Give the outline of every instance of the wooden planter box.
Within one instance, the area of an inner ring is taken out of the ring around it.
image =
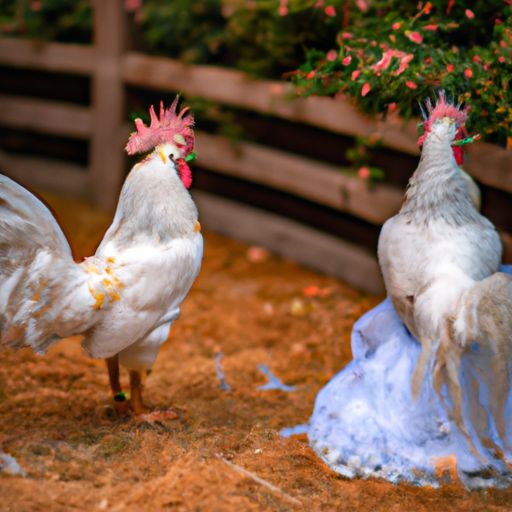
[[[399,120],[375,121],[360,114],[345,100],[313,97],[305,99],[294,98],[291,86],[279,82],[255,80],[238,71],[209,66],[187,65],[174,60],[125,51],[122,3],[96,1],[96,41],[94,46],[47,43],[16,39],[0,39],[0,65],[90,76],[92,80],[92,104],[88,107],[11,95],[0,95],[0,124],[45,133],[69,136],[90,141],[89,164],[87,168],[65,163],[19,156],[0,151],[0,166],[4,172],[29,185],[89,198],[103,208],[114,209],[125,171],[123,148],[129,131],[124,110],[124,89],[126,85],[162,91],[180,91],[190,98],[196,96],[224,104],[318,127],[331,132],[352,136],[379,135],[384,146],[409,154],[418,155],[415,123],[405,124]],[[197,132],[198,165],[216,172],[269,187],[348,214],[378,226],[399,209],[403,191],[385,184],[370,188],[358,178],[344,174],[336,166],[246,141],[234,147],[226,138],[203,132],[199,126]],[[207,228],[266,247],[323,271],[341,277],[354,286],[372,293],[381,293],[383,288],[375,254],[351,242],[262,210],[197,190],[194,195],[201,212],[201,221]],[[512,152],[483,142],[469,148],[466,170],[483,184],[512,193]]]

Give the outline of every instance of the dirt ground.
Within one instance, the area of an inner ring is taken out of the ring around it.
[[[27,350],[0,354],[0,448],[14,457],[26,472],[26,477],[0,475],[0,511],[134,510],[223,511],[347,510],[354,511],[503,511],[512,509],[512,490],[467,492],[456,482],[437,490],[370,480],[347,480],[330,471],[314,454],[304,437],[282,438],[278,430],[308,421],[317,391],[350,360],[349,334],[352,323],[381,299],[363,295],[335,279],[322,276],[291,262],[231,240],[206,232],[203,271],[182,308],[182,314],[160,354],[145,389],[146,401],[158,408],[175,407],[180,419],[149,423],[118,415],[112,409],[105,363],[91,360],[82,353],[78,340],[69,339],[55,346],[46,357],[37,357]],[[46,195],[64,225],[79,258],[91,253],[110,219],[85,205]],[[297,386],[294,392],[257,390],[267,380],[257,367],[264,362],[284,383]],[[223,352],[221,364],[231,391],[222,390],[215,368],[215,353]]]

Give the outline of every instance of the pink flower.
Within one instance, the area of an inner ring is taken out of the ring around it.
[[[427,65],[431,64],[432,60],[433,59],[429,56],[427,56],[424,60],[425,64]]]
[[[133,12],[139,10],[141,6],[142,2],[142,0],[125,0],[124,5],[125,5],[125,9],[129,12]]]
[[[356,0],[356,4],[359,9],[361,12],[365,12],[368,10],[368,6],[366,1],[364,0]]]
[[[373,67],[374,70],[379,71],[387,69],[393,57],[401,58],[404,54],[398,50],[389,49],[383,53],[382,57]]]
[[[472,61],[475,63],[480,63],[481,61],[481,57],[479,55],[475,55],[472,57]]]
[[[431,31],[436,31],[438,29],[438,25],[436,24],[428,24],[423,27],[424,30]]]
[[[475,15],[472,10],[468,9],[466,9],[465,12],[466,17],[469,19],[474,19]]]
[[[371,173],[369,168],[365,166],[358,168],[358,174],[361,179],[367,179],[370,177]]]
[[[330,62],[332,62],[336,60],[338,55],[336,50],[333,49],[326,53],[326,59]]]
[[[505,63],[506,60],[504,56],[500,56],[499,55],[498,60],[500,63]]]
[[[325,14],[330,17],[335,17],[336,15],[336,9],[331,5],[327,6],[326,6],[324,10]]]
[[[343,65],[347,66],[351,63],[352,59],[352,57],[350,55],[343,58],[342,63]]]
[[[418,32],[415,31],[408,34],[408,38],[413,42],[417,44],[421,44],[423,40],[422,35]]]
[[[278,12],[280,16],[285,16],[288,14],[288,10],[287,3],[288,5],[288,0],[282,0],[280,1],[280,5],[278,11]]]
[[[387,110],[388,114],[390,114],[394,112],[397,108],[397,103],[395,102],[393,102],[388,105]]]
[[[353,36],[353,34],[348,32],[342,32],[341,35],[342,39],[343,39],[347,40],[352,38]]]
[[[507,46],[506,42],[504,40],[500,40],[500,42],[499,43],[502,48],[506,48]]]
[[[454,71],[455,67],[453,64],[449,64],[446,66],[446,70],[449,72],[450,72]]]
[[[412,54],[405,54],[404,56],[400,58],[400,61],[399,68],[396,70],[395,75],[398,76],[406,70],[409,65],[410,62],[414,59],[414,55]]]
[[[361,70],[354,70],[351,75],[351,80],[353,81],[357,80],[357,79],[360,75],[361,74]]]
[[[415,82],[409,80],[405,82],[406,87],[407,87],[414,90],[415,88],[416,90],[418,86],[417,85]]]
[[[313,69],[312,71],[311,71],[306,75],[306,79],[308,79],[309,80],[314,78],[316,73]]]
[[[395,22],[394,24],[393,22],[392,29],[395,31],[399,30],[401,25],[399,22]]]
[[[367,82],[365,82],[362,87],[361,92],[361,96],[365,96],[370,92],[371,88],[370,84]]]
[[[469,79],[472,78],[473,74],[473,72],[470,68],[466,68],[464,71],[464,73],[465,77]]]

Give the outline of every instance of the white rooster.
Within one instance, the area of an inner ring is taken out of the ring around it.
[[[441,397],[443,383],[447,384],[453,407],[451,415],[468,440],[472,450],[476,451],[464,422],[460,369],[462,355],[475,341],[482,344],[492,352],[492,370],[486,378],[494,390],[490,411],[502,442],[506,442],[503,416],[510,383],[509,365],[512,348],[512,277],[498,272],[502,256],[502,244],[494,226],[477,209],[478,197],[473,183],[458,167],[452,147],[464,134],[467,111],[449,103],[441,92],[435,106],[427,102],[428,116],[424,124],[425,132],[418,142],[423,146],[419,165],[409,182],[401,210],[384,224],[379,238],[378,255],[387,291],[399,315],[409,330],[421,344],[421,352],[412,379],[412,396],[418,396],[428,371],[432,374],[434,387]],[[483,425],[476,425],[479,436],[485,430]],[[472,400],[478,402],[477,391]]]
[[[161,103],[159,117],[150,109],[151,123],[148,128],[139,118],[135,122],[137,130],[131,135],[126,149],[129,154],[152,151],[144,160],[134,166],[124,183],[113,222],[94,255],[78,264],[73,261],[69,244],[51,213],[35,196],[11,180],[0,175],[0,345],[14,347],[31,346],[36,353],[43,353],[52,344],[62,338],[79,334],[84,335],[83,346],[92,358],[106,358],[114,400],[124,401],[119,379],[119,362],[130,371],[130,404],[135,415],[148,411],[142,399],[143,376],[151,369],[161,345],[168,337],[171,325],[179,316],[181,304],[198,274],[202,260],[203,244],[196,207],[187,189],[191,183],[191,173],[186,161],[192,153],[194,143],[193,120],[185,108],[177,115],[177,97],[169,109],[164,109]]]

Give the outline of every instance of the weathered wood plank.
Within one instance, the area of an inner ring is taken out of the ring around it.
[[[199,209],[201,222],[206,228],[250,243],[262,245],[279,254],[288,257],[325,273],[339,277],[351,285],[367,292],[377,294],[383,293],[383,284],[376,258],[371,253],[356,245],[273,214],[200,191],[194,191],[193,195]]]
[[[17,128],[72,137],[82,139],[88,138],[92,132],[92,115],[89,108],[55,101],[27,98],[0,94],[0,123]]]
[[[180,91],[188,95],[202,97],[229,105],[240,107],[294,121],[305,123],[337,133],[353,136],[367,136],[375,134],[381,137],[384,146],[409,154],[418,155],[416,122],[414,121],[405,122],[396,117],[385,120],[374,120],[359,112],[344,98],[335,99],[323,97],[295,98],[292,85],[274,81],[256,80],[239,71],[204,65],[190,65],[166,58],[149,56],[137,53],[127,53],[123,60],[123,77],[127,83],[143,87],[172,91]],[[484,184],[512,192],[512,153],[492,144],[478,143],[468,148],[468,161],[464,168]]]
[[[227,138],[196,131],[196,145],[198,153],[198,164],[214,171],[272,187],[354,215],[378,225],[394,214],[399,210],[403,193],[396,188],[385,185],[377,185],[371,188],[360,179],[343,173],[341,168],[314,160],[247,142],[240,143],[235,146]]]
[[[90,147],[90,163],[91,183],[95,204],[107,210],[113,210],[116,206],[118,195],[123,179],[125,167],[123,148],[125,142],[121,137],[124,114],[124,88],[121,75],[121,58],[125,50],[126,28],[126,15],[122,0],[93,0],[95,39],[94,51],[96,59],[96,63],[93,74],[92,95],[93,117],[93,129]]]
[[[0,151],[0,172],[23,184],[32,188],[39,188],[62,194],[69,195],[86,199],[90,199],[90,195],[89,178],[86,169],[80,166],[67,163],[60,161],[37,157],[30,157],[12,154],[4,151]]]
[[[490,144],[481,142],[470,145],[467,149],[467,158],[463,168],[476,179],[484,184],[507,192],[512,193],[512,151]]]
[[[67,44],[38,41],[36,40],[6,38],[2,37],[0,40],[0,65],[37,69],[47,71],[86,75],[90,74],[93,70],[95,57],[93,48],[89,45]]]

